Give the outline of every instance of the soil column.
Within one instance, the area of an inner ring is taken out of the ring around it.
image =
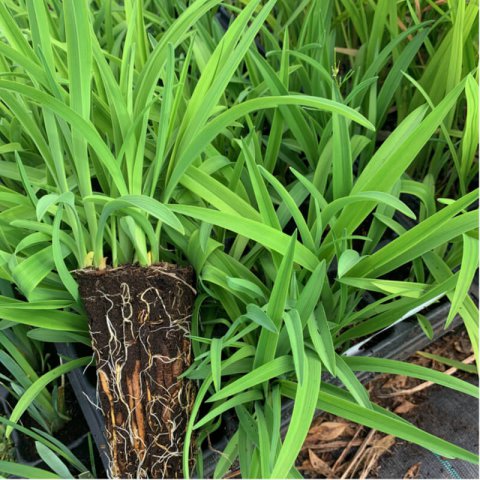
[[[148,267],[128,266],[103,270],[86,269],[76,272],[80,294],[89,318],[89,326],[97,369],[97,386],[100,406],[104,415],[111,460],[111,476],[115,478],[182,478],[182,454],[185,432],[195,393],[193,382],[178,378],[191,364],[191,350],[189,336],[195,291],[192,286],[193,273],[191,268],[182,268],[169,264],[161,264]]]

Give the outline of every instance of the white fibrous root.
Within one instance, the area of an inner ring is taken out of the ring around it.
[[[191,364],[191,351],[189,338],[192,306],[195,292],[191,286],[192,274],[191,269],[177,269],[167,264],[144,268],[130,266],[107,270],[102,275],[93,269],[76,272],[80,290],[90,321],[90,330],[97,369],[99,405],[105,419],[111,466],[109,474],[114,478],[182,478],[182,455],[185,432],[195,395],[195,385],[190,381],[179,377]]]

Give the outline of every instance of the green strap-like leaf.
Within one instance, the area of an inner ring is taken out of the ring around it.
[[[251,239],[270,249],[285,255],[290,243],[290,238],[289,236],[262,223],[243,218],[237,215],[229,214],[206,208],[187,205],[169,205],[169,208],[174,212],[188,216],[227,229]],[[294,261],[312,272],[319,263],[316,256],[299,242],[296,243]]]
[[[323,305],[320,305],[316,311],[317,321],[314,314],[310,316],[307,322],[308,331],[314,347],[320,359],[327,369],[332,375],[336,375],[336,357],[333,343],[332,334],[329,328],[327,319]]]
[[[451,303],[451,307],[446,322],[445,329],[449,326],[460,309],[469,291],[476,272],[477,272],[479,260],[479,240],[463,233],[463,247],[461,268],[453,297]]]
[[[298,387],[295,396],[295,402],[288,430],[284,441],[272,472],[269,478],[287,478],[290,471],[294,466],[297,456],[300,451],[311,425],[317,404],[321,378],[321,364],[319,359],[312,355],[307,355],[305,361],[305,377],[309,379]]]
[[[17,478],[36,479],[51,479],[62,478],[57,475],[53,473],[46,470],[18,463],[6,461],[0,461],[0,472],[4,474],[17,476]]]
[[[449,205],[409,230],[373,254],[364,258],[350,270],[349,275],[355,277],[362,277],[366,276],[375,277],[382,275],[406,263],[462,234],[475,229],[478,223],[478,212],[470,212],[457,215],[478,198],[478,188]]]
[[[248,403],[257,400],[261,400],[263,396],[262,392],[258,390],[251,390],[253,391],[242,392],[237,395],[226,401],[222,401],[222,403],[214,408],[193,426],[194,429],[197,429],[205,425],[212,420],[223,413],[235,407],[244,403]]]
[[[294,364],[291,356],[281,356],[259,367],[223,388],[218,392],[211,396],[207,401],[210,402],[214,402],[236,394],[246,390],[274,378],[278,377],[294,370]]]
[[[426,352],[419,351],[417,354],[423,357],[434,360],[439,363],[455,368],[458,370],[467,372],[473,374],[478,374],[478,368],[474,365],[470,365],[457,360]]]
[[[293,266],[297,241],[296,231],[289,241],[288,248],[278,270],[267,307],[267,314],[272,320],[279,331],[280,331],[284,312],[289,292],[293,269]],[[258,347],[254,365],[259,366],[272,360],[275,356],[279,339],[278,334],[270,332],[266,330],[262,330],[258,343]]]
[[[301,320],[297,310],[293,309],[286,312],[285,311],[284,320],[289,339],[293,357],[297,379],[299,384],[302,384],[305,378],[305,350],[303,336],[303,328]]]
[[[342,357],[347,365],[355,371],[360,371],[380,373],[389,373],[399,375],[404,375],[435,383],[458,391],[477,398],[479,397],[479,389],[474,385],[465,381],[438,371],[421,366],[395,360],[371,357],[365,357],[355,356],[353,357]]]
[[[479,462],[479,456],[428,433],[418,428],[401,418],[391,413],[385,413],[377,409],[369,409],[347,399],[343,396],[320,390],[318,396],[317,408],[346,419],[397,437],[419,445],[447,458],[458,458],[476,464]],[[297,386],[294,382],[282,381],[281,384],[282,394],[289,398],[296,399],[297,393]]]
[[[327,99],[319,98],[303,95],[291,95],[287,96],[280,96],[264,97],[248,100],[240,104],[234,106],[222,113],[206,124],[191,141],[178,158],[164,194],[164,199],[168,199],[185,171],[192,162],[196,158],[202,153],[209,143],[227,127],[240,118],[254,111],[272,108],[275,108],[281,105],[295,105],[315,108],[321,110],[332,112],[337,112],[358,123],[370,129],[374,128],[372,124],[356,111],[339,103]],[[3,83],[0,80],[0,89]]]
[[[248,318],[269,331],[275,334],[278,334],[278,328],[276,324],[272,320],[267,313],[255,304],[249,304],[247,307],[247,312],[243,315]]]
[[[50,449],[42,443],[36,440],[35,444],[37,451],[39,455],[42,459],[60,478],[65,479],[71,479],[75,478],[61,459]]]
[[[83,357],[63,364],[51,370],[37,379],[24,393],[20,398],[14,408],[10,416],[10,421],[16,423],[28,408],[32,402],[47,385],[57,378],[75,369],[86,365],[91,362],[91,357]],[[7,426],[5,433],[8,439],[12,430],[12,426]]]

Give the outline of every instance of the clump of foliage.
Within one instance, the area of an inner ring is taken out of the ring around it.
[[[479,2],[456,1],[439,7],[435,2],[389,1],[305,0],[299,3],[276,1],[225,2],[218,22],[218,0],[125,2],[7,0],[0,5],[0,95],[2,116],[0,127],[0,277],[14,287],[14,297],[0,296],[0,317],[5,321],[28,326],[26,336],[45,342],[89,342],[86,319],[71,271],[77,268],[135,263],[146,266],[161,260],[194,265],[199,291],[192,321],[194,363],[186,375],[200,384],[187,433],[184,460],[185,476],[190,475],[188,454],[194,432],[198,448],[221,425],[223,413],[231,410],[238,422],[214,474],[220,478],[238,460],[244,478],[299,476],[293,465],[317,408],[421,445],[442,455],[477,462],[477,456],[423,431],[371,402],[355,371],[387,372],[411,375],[478,397],[476,387],[442,373],[392,360],[342,355],[350,345],[437,301],[448,297],[452,306],[445,326],[459,313],[478,356],[478,308],[467,294],[478,264],[476,191],[478,92],[475,68],[478,48],[474,40]],[[32,383],[37,388],[25,391],[11,415],[16,423],[49,382],[90,359],[70,360]],[[282,399],[295,399],[292,416],[285,438],[281,437]],[[343,389],[322,381],[322,371],[341,380]],[[366,291],[376,295],[373,304],[362,303]],[[198,453],[198,473],[202,475],[202,456]]]

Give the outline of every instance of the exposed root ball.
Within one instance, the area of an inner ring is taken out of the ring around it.
[[[88,315],[93,348],[97,365],[97,384],[100,406],[104,414],[111,459],[111,476],[117,478],[182,478],[182,453],[185,431],[194,398],[194,387],[191,382],[177,378],[191,363],[190,341],[186,338],[190,331],[192,308],[195,292],[192,287],[193,275],[191,268],[180,268],[168,263],[148,267],[128,266],[100,271],[89,269],[75,272],[81,295]]]

